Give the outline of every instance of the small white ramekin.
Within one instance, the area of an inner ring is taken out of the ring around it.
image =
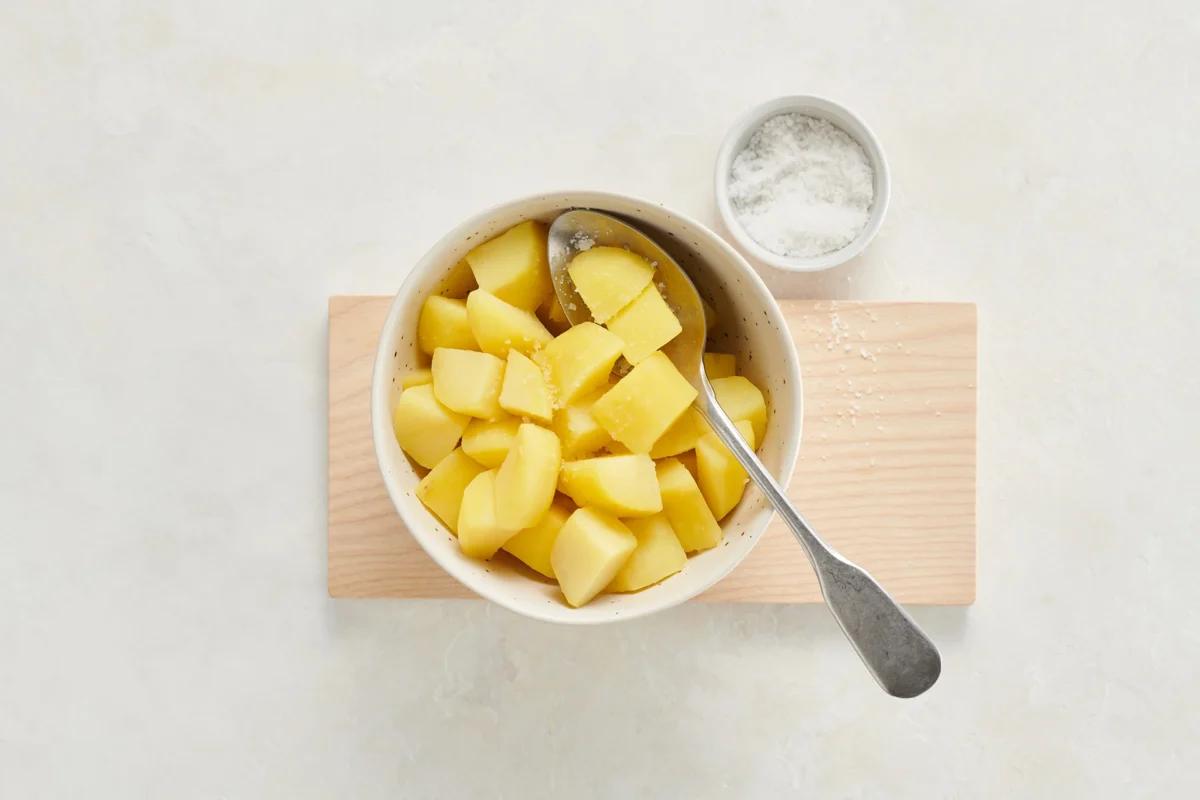
[[[882,149],[873,133],[860,118],[844,107],[826,99],[814,96],[801,95],[777,98],[750,109],[733,124],[723,142],[716,161],[715,178],[716,203],[725,228],[741,248],[756,260],[782,270],[800,272],[825,270],[841,264],[859,254],[875,236],[881,225],[887,210],[890,194],[890,177],[887,162]],[[826,120],[842,129],[862,145],[871,163],[874,174],[874,200],[867,224],[855,239],[838,250],[809,258],[785,256],[770,251],[754,240],[736,217],[729,199],[728,184],[732,162],[758,128],[771,117],[792,112]]]

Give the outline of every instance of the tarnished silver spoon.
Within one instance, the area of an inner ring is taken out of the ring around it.
[[[932,686],[940,675],[941,665],[939,651],[913,620],[865,570],[844,558],[818,536],[799,513],[718,404],[705,373],[702,357],[706,339],[705,315],[697,289],[682,268],[650,238],[623,221],[603,213],[580,209],[561,213],[549,230],[548,257],[555,290],[571,325],[589,321],[591,316],[571,281],[567,268],[574,255],[590,246],[603,245],[627,248],[657,265],[657,280],[663,288],[665,298],[678,317],[683,331],[662,349],[698,393],[696,407],[777,511],[805,549],[817,575],[826,604],[872,675],[889,694],[903,698],[916,697]]]

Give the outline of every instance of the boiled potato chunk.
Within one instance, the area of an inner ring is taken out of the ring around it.
[[[651,457],[656,459],[679,455],[694,448],[699,437],[711,430],[707,423],[697,409],[691,408],[684,412],[672,425],[655,443],[650,452]]]
[[[625,524],[637,539],[637,546],[607,587],[608,592],[630,592],[639,590],[656,583],[681,570],[686,562],[687,556],[665,515],[660,513],[646,518],[628,520]]]
[[[427,298],[423,304],[418,323],[418,343],[421,350],[430,355],[439,347],[473,350],[478,349],[475,338],[470,327],[465,301],[435,295]]]
[[[541,319],[545,322],[546,327],[556,335],[570,327],[570,322],[558,298],[557,293],[552,292],[539,310]]]
[[[539,355],[539,359],[545,366],[555,393],[557,407],[564,407],[577,399],[598,389],[606,383],[613,366],[622,351],[623,343],[619,337],[596,324],[585,322],[567,330],[545,346]]]
[[[560,489],[579,505],[593,507],[621,517],[647,516],[662,510],[662,504],[653,461],[644,454],[630,454],[598,457],[563,463],[559,481]]]
[[[555,577],[551,560],[551,556],[554,544],[563,525],[575,508],[570,501],[558,497],[538,523],[519,532],[505,543],[503,549],[520,560],[532,569],[549,578]]]
[[[477,418],[490,419],[500,415],[501,409],[498,400],[504,375],[505,362],[493,355],[476,351],[439,348],[433,354],[432,364],[433,388],[438,401],[451,410]]]
[[[554,412],[552,428],[561,441],[564,459],[577,459],[591,454],[602,448],[611,442],[611,438],[607,431],[597,422],[591,413],[591,409],[595,402],[607,389],[575,401]]]
[[[590,311],[595,322],[603,324],[624,307],[634,300],[651,281],[654,273],[654,267],[641,256],[619,247],[597,246],[576,254],[568,266],[568,273],[578,292]]]
[[[527,355],[550,342],[553,337],[541,322],[534,314],[508,303],[487,291],[481,289],[471,292],[466,301],[466,307],[471,330],[480,350],[504,358],[511,348]]]
[[[469,556],[482,559],[490,559],[499,548],[515,535],[516,531],[501,527],[496,520],[495,486],[496,470],[488,470],[478,474],[464,490],[458,520],[458,535],[460,547],[463,553]]]
[[[637,365],[594,404],[592,414],[615,440],[623,444],[635,453],[649,453],[655,443],[690,406],[697,396],[697,391],[681,374],[665,354],[657,351]]]
[[[710,381],[718,378],[729,377],[736,374],[736,355],[714,352],[707,352],[702,355],[706,375]]]
[[[480,288],[515,306],[530,311],[535,310],[552,290],[547,255],[547,227],[531,220],[511,228],[503,234],[477,247],[467,254],[466,259]]]
[[[657,476],[663,503],[664,511],[681,546],[689,553],[714,547],[721,539],[722,531],[707,503],[692,473],[680,459],[669,458],[657,463]]]
[[[560,443],[554,433],[531,423],[521,423],[513,442],[512,446],[498,470],[495,481],[496,519],[499,526],[515,532],[535,525],[547,511],[554,498],[561,461]]]
[[[398,444],[418,464],[427,468],[433,468],[455,448],[469,420],[468,416],[456,412],[443,405],[435,396],[433,386],[427,384],[412,387],[403,391],[393,410],[393,426]]]
[[[754,430],[755,441],[761,441],[765,433],[767,418],[766,404],[762,391],[745,377],[735,375],[711,380],[711,385],[719,404],[732,421],[747,420],[751,422]]]
[[[485,469],[466,455],[462,449],[455,449],[438,463],[418,484],[416,491],[417,498],[431,511],[453,532],[457,533],[461,505],[466,487]]]
[[[748,476],[744,469],[733,455],[717,437],[714,432],[703,436],[697,441],[696,450],[698,474],[698,483],[705,500],[715,517],[719,520],[725,517],[741,499]],[[753,450],[756,440],[752,424],[746,420],[740,420],[735,424],[739,432]]]
[[[544,422],[549,422],[553,412],[550,392],[541,369],[527,357],[515,350],[509,350],[502,386],[498,400],[501,408],[514,415],[532,418]]]
[[[401,386],[406,389],[415,386],[432,383],[432,373],[430,369],[426,368],[413,370],[401,377]]]
[[[582,508],[572,513],[560,529],[551,554],[552,568],[568,604],[574,607],[582,606],[593,598],[608,585],[637,546],[638,540],[630,530],[616,518],[596,509]]]
[[[635,365],[672,340],[683,330],[680,323],[663,298],[657,287],[651,281],[634,300],[611,317],[607,324],[608,329],[619,336],[624,343],[623,354],[630,363]]]
[[[499,467],[510,449],[521,423],[520,419],[513,417],[503,417],[494,420],[472,419],[462,434],[462,448],[468,456],[484,466],[490,468]]]

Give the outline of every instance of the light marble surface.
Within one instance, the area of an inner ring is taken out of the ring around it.
[[[0,543],[0,796],[15,798],[1038,797],[1195,796],[1200,725],[1200,602],[1198,248],[1200,17],[1194,3],[675,3],[532,4],[274,3],[5,2],[0,9]],[[873,687],[822,608],[689,607],[614,628],[571,630],[530,622],[479,602],[331,602],[324,593],[324,312],[329,293],[393,291],[414,259],[458,219],[495,201],[550,187],[586,186],[644,195],[714,223],[709,168],[726,124],[751,103],[798,90],[828,95],[858,110],[876,129],[894,168],[894,204],[880,237],[857,263],[821,277],[773,282],[778,292],[809,296],[975,300],[980,306],[979,601],[973,608],[916,611],[944,649],[945,675],[929,696],[892,702]]]

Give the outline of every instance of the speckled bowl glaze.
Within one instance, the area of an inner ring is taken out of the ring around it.
[[[562,192],[525,197],[481,212],[447,234],[415,265],[393,301],[381,334],[374,368],[371,403],[374,444],[384,483],[409,532],[440,567],[479,595],[520,614],[541,620],[572,624],[594,624],[632,619],[677,605],[705,591],[736,567],[748,555],[774,514],[757,489],[749,487],[742,502],[723,522],[724,538],[719,546],[691,557],[683,571],[640,593],[602,595],[581,609],[567,607],[555,583],[540,578],[503,552],[487,563],[462,555],[455,538],[415,497],[415,489],[424,471],[414,466],[397,445],[389,413],[400,391],[399,376],[429,363],[416,346],[417,320],[422,303],[429,294],[461,292],[463,273],[461,259],[474,246],[529,218],[548,222],[570,208],[589,208],[620,215],[653,237],[678,260],[718,312],[719,325],[710,337],[709,349],[737,353],[739,370],[763,389],[768,398],[770,417],[759,455],[770,471],[782,481],[792,474],[801,438],[802,414],[801,376],[796,350],[779,307],[759,277],[735,250],[702,224],[650,202],[626,196],[595,192]]]

